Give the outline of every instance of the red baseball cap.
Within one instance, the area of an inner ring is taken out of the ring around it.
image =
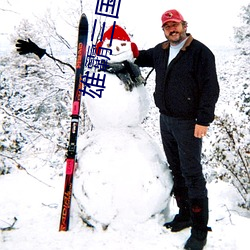
[[[184,21],[184,18],[183,17],[177,10],[173,9],[174,10],[169,10],[164,13],[161,18],[162,22],[162,26],[163,26],[168,22],[172,21],[173,22],[180,22]]]

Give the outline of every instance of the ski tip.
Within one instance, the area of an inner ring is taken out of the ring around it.
[[[83,20],[87,20],[87,16],[84,12],[83,14],[82,12],[81,17],[80,19]]]
[[[82,13],[80,20],[80,26],[87,26],[88,25],[88,21],[87,17],[85,13]]]
[[[79,24],[79,29],[80,29],[83,30],[81,29],[87,30],[88,28],[88,19],[85,13],[82,13]]]

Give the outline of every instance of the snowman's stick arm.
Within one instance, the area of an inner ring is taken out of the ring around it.
[[[46,52],[45,54],[47,54],[45,55],[57,62],[59,62],[59,63],[69,67],[75,72],[75,68],[71,65],[72,64],[66,63],[58,59],[51,55]]]
[[[25,41],[21,39],[18,39],[16,45],[17,51],[20,55],[24,55],[29,53],[33,53],[37,55],[40,59],[45,55],[57,62],[59,62],[59,63],[69,67],[75,72],[75,69],[71,64],[67,63],[64,62],[54,57],[54,56],[47,53],[46,50],[39,47],[33,42],[28,38],[28,41]]]

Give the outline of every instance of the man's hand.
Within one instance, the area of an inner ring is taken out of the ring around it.
[[[39,48],[38,46],[29,39],[28,38],[28,42],[23,40],[19,39],[16,44],[17,49],[17,53],[18,51],[20,55],[23,55],[29,53],[33,53],[37,55],[41,59],[46,52],[46,50],[44,49]]]
[[[208,130],[208,126],[204,126],[196,124],[195,127],[194,136],[198,138],[202,138],[202,137],[206,136]]]

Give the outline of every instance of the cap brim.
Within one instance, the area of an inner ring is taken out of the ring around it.
[[[162,26],[162,27],[168,22],[175,22],[180,23],[183,21],[179,19],[169,19],[163,23]]]

